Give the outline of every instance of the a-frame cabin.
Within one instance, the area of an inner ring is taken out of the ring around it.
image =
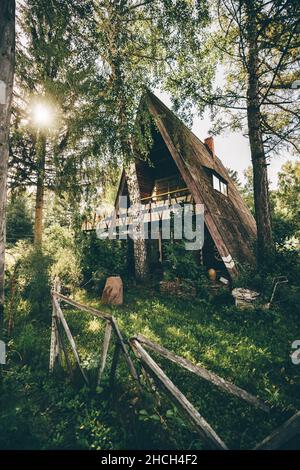
[[[256,226],[255,221],[229,174],[219,158],[215,154],[213,141],[211,137],[202,142],[184,125],[182,121],[153,94],[148,92],[145,97],[146,102],[154,123],[153,128],[153,144],[150,150],[148,161],[142,160],[137,154],[129,175],[125,168],[122,174],[117,197],[126,195],[130,197],[130,189],[129,178],[132,178],[132,170],[138,187],[135,196],[135,203],[138,198],[142,204],[157,200],[188,196],[196,203],[205,205],[205,237],[204,244],[201,254],[201,260],[208,268],[212,267],[228,274],[232,277],[237,276],[240,263],[254,264],[254,246],[256,235]]]

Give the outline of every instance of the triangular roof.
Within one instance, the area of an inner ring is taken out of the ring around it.
[[[196,203],[202,203],[205,207],[205,224],[230,274],[235,276],[239,270],[236,262],[254,264],[254,243],[256,236],[256,226],[254,218],[245,204],[231,177],[219,158],[211,153],[204,143],[189,130],[180,119],[151,92],[146,92],[145,99],[149,110],[154,119],[156,126],[173,158],[180,173]],[[213,189],[211,179],[211,172],[215,172],[228,183],[228,197]],[[119,194],[126,178],[124,171],[119,188]]]

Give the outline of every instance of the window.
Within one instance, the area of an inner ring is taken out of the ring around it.
[[[219,178],[217,178],[214,174],[213,176],[213,188],[216,190],[220,191],[220,182]]]
[[[227,183],[222,180],[217,176],[214,173],[213,175],[213,188],[219,192],[227,196],[228,194],[228,187]]]
[[[174,175],[176,176],[172,176],[160,179],[156,179],[154,182],[154,186],[152,194],[152,197],[157,198],[161,196],[166,196],[169,194],[175,193],[176,191],[180,192],[181,191],[186,190],[186,185],[182,179],[179,175]]]

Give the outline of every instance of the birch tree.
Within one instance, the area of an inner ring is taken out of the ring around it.
[[[2,330],[4,311],[4,285],[5,259],[6,205],[6,193],[8,160],[9,150],[9,134],[13,88],[15,53],[15,0],[2,0],[0,7],[0,329]]]

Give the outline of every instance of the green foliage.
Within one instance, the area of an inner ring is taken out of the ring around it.
[[[300,293],[299,281],[300,277],[300,258],[298,250],[282,248],[270,259],[268,264],[263,267],[258,271],[252,266],[241,266],[241,273],[239,277],[234,280],[234,286],[239,287],[243,287],[252,289],[261,293],[265,301],[269,301],[273,290],[275,279],[281,276],[285,276],[288,280],[288,284],[279,286],[274,301],[278,305],[287,312],[292,313],[299,311]]]
[[[208,282],[204,267],[199,265],[196,259],[194,252],[186,250],[185,245],[183,241],[178,241],[171,243],[164,243],[163,270],[164,268],[164,280],[172,280],[179,279],[186,283],[187,291],[189,286],[196,287],[198,294],[204,297],[207,297],[207,292],[206,288]]]
[[[127,278],[130,277],[130,270],[128,273],[127,245],[127,241],[113,240],[99,240],[95,232],[89,233],[81,233],[78,237],[77,241],[78,245],[78,250],[83,277],[84,278],[83,283],[86,284],[86,289],[95,288],[98,293],[104,286],[105,281],[108,276],[119,275]]]
[[[70,228],[61,226],[57,224],[54,224],[45,229],[44,233],[43,246],[44,251],[51,257],[52,262],[50,271],[52,280],[57,276],[60,278],[62,284],[66,289],[73,290],[79,287],[81,280],[81,271],[76,251],[75,237],[74,233]]]
[[[1,405],[0,444],[0,449],[106,449],[117,448],[116,434],[106,423],[105,410],[89,396],[88,391],[84,389],[78,390],[64,381],[52,380],[42,369],[34,370],[27,366],[17,366],[7,372],[1,381],[0,388]]]
[[[89,411],[87,411],[86,415],[82,419],[76,430],[76,437],[78,440],[78,444],[83,448],[95,450],[103,450],[116,449],[116,434],[113,429],[101,422],[103,413],[95,408],[94,408]],[[96,403],[94,405],[96,408]]]
[[[272,202],[274,207],[275,217],[274,231],[275,235],[279,234],[279,246],[286,246],[289,244],[299,248],[300,240],[300,190],[300,163],[288,161],[282,167],[278,177],[278,189],[272,195]]]
[[[51,257],[43,252],[40,248],[30,247],[21,262],[19,272],[19,281],[22,291],[22,297],[27,301],[31,319],[37,319],[44,322],[49,323],[50,319],[51,306],[50,293],[51,289],[50,268],[52,261]]]
[[[28,197],[26,197],[26,194],[17,194],[10,197],[7,207],[7,239],[8,243],[15,243],[19,240],[26,239],[32,239],[33,235],[33,224],[32,215],[30,209],[28,205]]]
[[[299,227],[296,221],[292,219],[286,217],[282,215],[275,212],[272,218],[272,228],[274,241],[276,245],[277,249],[281,249],[288,248],[289,244],[294,245],[293,239],[299,232]]]

